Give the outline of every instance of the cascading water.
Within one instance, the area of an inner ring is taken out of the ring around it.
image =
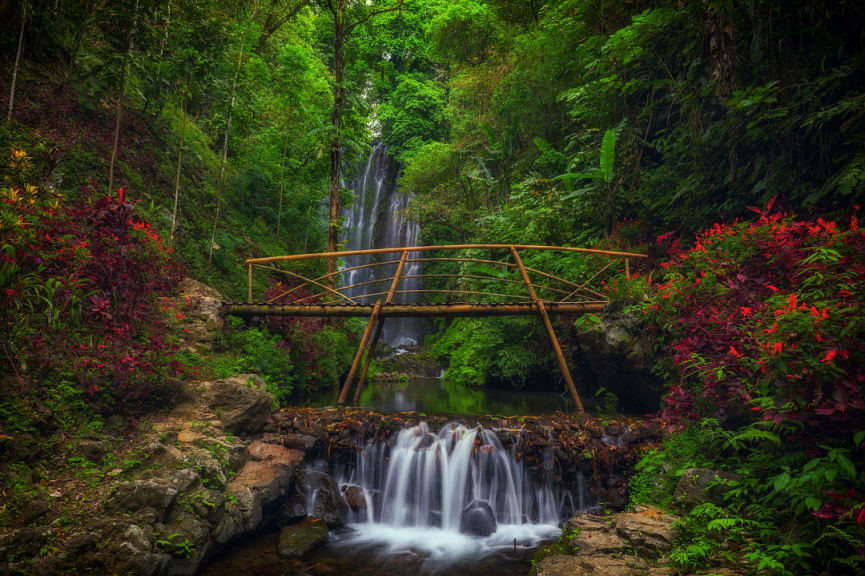
[[[401,430],[391,446],[383,442],[370,442],[359,452],[356,462],[335,472],[343,489],[361,489],[365,506],[351,513],[350,523],[355,529],[349,542],[386,546],[391,552],[419,550],[434,560],[453,560],[487,551],[535,546],[559,533],[558,523],[578,510],[586,508],[585,485],[581,473],[577,474],[576,497],[554,485],[548,473],[541,470],[531,474],[519,457],[515,446],[506,450],[493,430],[451,422],[435,433],[424,423]]]
[[[355,199],[351,207],[345,210],[344,238],[347,250],[360,250],[373,248],[409,246],[416,245],[419,239],[420,229],[418,223],[407,218],[404,214],[413,195],[396,190],[398,167],[388,154],[386,144],[377,143],[350,184],[355,193]],[[385,324],[383,336],[389,347],[396,348],[417,345],[422,338],[423,324],[417,318],[389,319]],[[391,277],[394,273],[399,255],[384,255],[383,260],[393,261],[393,265],[352,270],[343,275],[343,286],[355,285]],[[399,290],[417,290],[422,288],[422,280],[415,277],[422,274],[422,264],[418,262],[408,262],[403,269]],[[346,291],[347,296],[354,297],[364,294],[386,292],[390,286],[385,280],[374,284],[366,284]],[[345,257],[345,269],[370,264],[373,260],[369,255]],[[417,293],[409,292],[395,296],[394,302],[410,303],[418,300]],[[370,303],[383,296],[379,295],[360,299]],[[411,253],[407,259],[418,259],[418,253]]]

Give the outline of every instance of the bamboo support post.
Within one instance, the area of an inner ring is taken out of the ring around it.
[[[378,317],[382,305],[382,301],[378,300],[375,305],[363,335],[348,375],[344,383],[338,399],[338,405],[344,405],[348,395],[350,385],[356,372],[374,325]]]
[[[584,413],[584,408],[581,399],[576,389],[574,382],[548,315],[543,301],[538,298],[532,285],[531,281],[515,246],[510,246],[511,253],[520,271],[529,293],[536,305],[543,322],[561,370],[577,409],[578,413]]]
[[[361,358],[368,339],[370,330],[378,318],[382,305],[382,300],[377,301],[363,338],[360,344],[352,366],[341,391],[338,404],[343,405],[346,401],[357,366]],[[354,402],[358,400],[361,388],[366,376],[375,349],[383,329],[384,319],[382,318],[378,323],[371,347],[368,353],[363,367],[354,398]],[[383,304],[390,304],[395,292],[409,252],[404,250],[402,254],[391,285],[385,300]]]
[[[252,293],[253,271],[253,264],[249,263],[248,266],[248,301],[252,303]]]
[[[625,267],[625,275],[626,279],[630,279],[631,275],[630,274],[629,260],[627,257],[624,259]]]

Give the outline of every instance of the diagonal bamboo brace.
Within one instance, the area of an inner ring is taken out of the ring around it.
[[[343,405],[347,399],[351,384],[361,359],[372,329],[381,311],[382,303],[380,299],[376,303],[350,370],[339,397],[338,404]],[[358,400],[361,387],[365,379],[374,351],[383,328],[383,317],[379,324],[361,374],[360,380],[354,398],[354,402]],[[404,250],[402,254],[389,291],[384,303],[389,305],[395,293],[409,252]]]
[[[577,391],[559,343],[549,318],[543,301],[538,298],[532,285],[526,270],[518,253],[515,247],[511,246],[511,253],[520,271],[529,293],[536,305],[540,316],[544,324],[559,365],[568,387],[570,393],[575,403],[578,412],[582,413],[585,411],[580,397]]]

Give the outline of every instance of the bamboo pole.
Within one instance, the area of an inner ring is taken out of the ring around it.
[[[511,246],[511,253],[516,263],[519,268],[529,293],[534,302],[546,328],[547,333],[553,348],[561,370],[576,406],[579,413],[584,413],[584,408],[581,399],[577,391],[569,369],[548,315],[543,301],[538,298],[533,287],[517,250],[516,246]]]
[[[353,304],[358,304],[355,300],[327,286],[296,273],[286,270],[278,269],[270,267],[261,267],[267,269],[271,269],[299,279],[306,283],[313,284],[342,298]],[[285,295],[284,294],[267,301],[268,304]],[[250,303],[251,301],[251,295],[250,297]]]
[[[371,332],[382,306],[382,300],[376,302],[363,335],[348,375],[341,390],[338,400],[339,406],[344,405],[347,398],[351,382],[357,369]]]
[[[378,322],[371,346],[364,363],[355,392],[353,399],[353,404],[358,402],[360,393],[365,383],[368,370],[370,365],[377,345],[383,331],[384,321],[383,316]],[[407,259],[408,251],[403,251],[392,283],[384,304],[390,304],[396,290],[400,277],[401,272]]]
[[[605,270],[618,261],[617,259],[609,262],[591,277],[582,284],[578,286],[571,292],[566,295],[561,301],[567,301],[571,297],[577,294],[580,290],[585,289],[587,285]],[[590,290],[588,291],[592,292],[597,295],[598,293]]]
[[[611,251],[584,248],[532,245],[484,244],[463,244],[457,245],[420,246],[397,248],[381,248],[361,250],[343,251],[287,255],[281,256],[247,259],[245,263],[253,263],[257,264],[281,261],[289,261],[319,258],[330,258],[357,255],[394,253],[406,250],[413,252],[421,252],[441,250],[488,249],[508,249],[513,248],[529,250],[558,251],[602,255],[620,257],[647,258],[647,255],[635,253]]]
[[[248,301],[252,303],[252,294],[253,272],[253,265],[249,263],[248,268]]]
[[[477,317],[538,315],[537,305],[528,301],[527,303],[501,303],[483,304],[463,303],[441,304],[391,304],[380,311],[379,316],[383,318],[426,317]],[[369,317],[374,308],[374,304],[314,304],[304,305],[292,304],[284,305],[241,302],[243,303],[227,303],[222,309],[223,314],[239,315],[317,317]],[[590,312],[602,312],[608,303],[607,301],[582,301],[565,303],[549,302],[544,305],[548,314],[578,314]]]
[[[625,265],[625,275],[626,279],[630,279],[630,272],[629,259],[625,257],[624,261]]]

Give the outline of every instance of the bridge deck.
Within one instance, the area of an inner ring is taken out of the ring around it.
[[[538,314],[538,306],[532,302],[513,303],[467,304],[381,304],[378,316],[382,318],[393,317],[477,317],[500,316],[525,316]],[[228,302],[222,307],[225,313],[239,316],[250,315],[270,315],[320,317],[371,317],[375,304],[330,304],[326,305],[280,304],[236,302]],[[564,303],[552,302],[543,303],[548,314],[574,314],[603,311],[606,302],[597,301]]]

